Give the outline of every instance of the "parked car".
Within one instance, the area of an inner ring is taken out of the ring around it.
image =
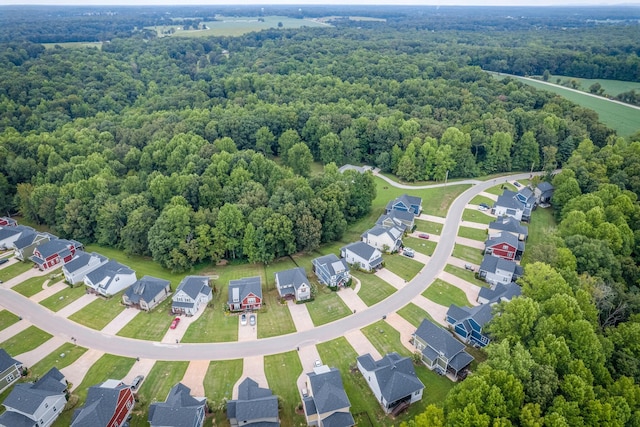
[[[421,233],[417,236],[420,238],[425,239],[429,239],[429,234],[423,233]]]
[[[251,314],[249,317],[249,322],[251,326],[255,326],[256,324],[256,316],[255,314]]]
[[[479,207],[486,209],[488,209],[491,207],[485,203],[481,203],[480,202]]]
[[[303,388],[301,391],[302,395],[304,398],[308,397],[308,390],[307,388]]]
[[[0,265],[1,265],[9,261],[9,259],[5,258],[1,259],[0,260]]]
[[[240,317],[240,322],[242,326],[248,325],[247,324],[247,316],[244,312]]]
[[[413,249],[406,247],[404,247],[402,254],[406,256],[412,258],[415,256],[415,253]]]
[[[142,375],[137,375],[133,380],[131,386],[132,390],[137,390],[144,379],[145,377]]]
[[[322,363],[320,359],[316,359],[314,362],[314,367],[318,367],[322,366]]]
[[[465,269],[470,271],[474,271],[474,267],[470,264],[465,264]]]
[[[170,329],[176,329],[180,321],[180,319],[179,317],[175,317],[172,322],[170,326]]]
[[[513,183],[515,187],[516,186],[518,188],[520,188],[522,186],[518,181],[514,181]]]

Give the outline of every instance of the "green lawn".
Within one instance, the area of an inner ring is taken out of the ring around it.
[[[559,78],[563,81],[561,82],[575,80],[578,84],[578,89],[587,92],[592,84],[599,83],[606,94],[613,96],[635,89],[636,91],[640,91],[640,82],[632,82],[616,80],[600,79],[591,79],[557,75],[550,75],[548,81],[555,84]],[[535,76],[540,78],[543,76]]]
[[[458,232],[458,236],[466,238],[480,241],[484,242],[487,238],[487,230],[483,230],[469,227],[460,226]]]
[[[120,293],[110,298],[95,297],[97,299],[69,317],[69,319],[73,321],[93,329],[101,330],[122,312],[126,307],[122,305]]]
[[[478,205],[482,203],[484,203],[488,205],[488,206],[492,206],[495,202],[491,199],[485,196],[480,195],[476,195],[470,202],[470,204],[473,204]],[[498,194],[502,194],[501,192]]]
[[[485,287],[490,287],[486,282],[475,277],[475,272],[470,271],[453,265],[447,264],[443,270],[466,281],[475,285]]]
[[[48,280],[48,276],[41,276],[39,277],[32,277],[17,285],[11,289],[15,291],[28,298],[38,293],[43,290],[43,283]],[[50,285],[54,283],[55,282],[51,282]]]
[[[1,309],[0,310],[0,330],[2,330],[18,322],[20,318],[16,315],[7,310]]]
[[[83,296],[87,292],[85,286],[79,286],[74,288],[69,287],[41,301],[40,304],[49,309],[55,312],[60,310],[78,299]]]
[[[243,370],[243,359],[235,359],[231,360],[211,361],[204,379],[203,383],[208,401],[213,402],[213,406],[217,406],[222,403],[225,399],[232,399],[232,391],[235,384],[241,377]]]
[[[480,211],[472,209],[466,209],[463,211],[462,220],[467,221],[484,224],[488,224],[496,220],[496,218],[486,214]]]
[[[392,295],[397,290],[395,288],[383,280],[373,274],[369,274],[362,272],[353,272],[352,275],[360,280],[361,286],[358,295],[367,306],[372,306]]]
[[[152,341],[161,341],[168,329],[174,317],[170,312],[171,302],[171,298],[167,298],[166,300],[159,304],[156,308],[149,312],[142,311],[124,326],[117,334],[119,336]],[[132,310],[136,310],[134,307]]]
[[[65,343],[34,365],[29,368],[29,377],[33,380],[42,376],[53,367],[55,367],[60,370],[70,365],[74,362],[88,350],[86,348],[70,343]]]
[[[304,415],[296,414],[296,407],[301,403],[299,391],[297,389],[297,380],[302,372],[302,366],[296,350],[288,352],[264,357],[264,369],[267,379],[270,388],[274,394],[279,396],[281,406],[280,410],[281,424],[285,426],[304,425],[305,421]]]
[[[547,241],[547,236],[554,232],[556,226],[556,222],[554,217],[552,208],[539,208],[532,212],[531,222],[528,225],[528,236],[526,244],[526,249],[523,255],[521,264],[526,265],[530,260],[531,249],[537,245]]]
[[[412,280],[425,265],[411,258],[399,254],[385,255],[385,268],[386,268],[407,281]]]
[[[410,247],[416,251],[428,256],[432,256],[437,244],[436,242],[429,240],[420,238],[408,237],[403,237],[403,243],[406,247]]]
[[[460,289],[450,284],[445,282],[440,279],[437,279],[421,294],[426,298],[434,302],[443,306],[448,307],[452,304],[459,306],[471,306],[470,302],[469,302],[465,293]]]
[[[441,217],[445,217],[453,200],[471,186],[464,184],[452,184],[445,187],[441,187],[426,189],[403,189],[391,186],[381,178],[376,178],[377,190],[377,196],[373,204],[373,209],[383,210],[387,203],[405,193],[414,196],[421,197],[423,201],[423,213]],[[392,180],[401,181],[396,177],[392,175]],[[417,185],[425,185],[423,181],[422,183],[414,183]]]
[[[18,262],[0,270],[0,280],[5,282],[27,271],[34,266],[32,262]]]
[[[483,257],[482,250],[459,244],[455,244],[452,254],[454,257],[477,264],[481,264]]]
[[[88,47],[93,48],[100,49],[102,45],[102,42],[61,42],[57,43],[41,43],[47,49],[53,49],[57,46],[64,48],[86,48]]]
[[[413,303],[409,303],[401,309],[397,311],[398,314],[417,328],[425,318],[434,321],[430,314],[424,310]]]
[[[259,313],[258,329],[257,334],[258,338],[266,338],[274,336],[287,334],[296,332],[296,328],[286,303],[281,303],[274,284],[271,289],[263,290],[263,306]]]
[[[315,326],[319,326],[324,324],[329,323],[352,314],[352,312],[337,294],[325,286],[319,286],[315,300],[306,303],[310,316]]]
[[[502,195],[504,191],[504,189],[507,189],[513,191],[517,191],[517,188],[508,182],[507,183],[506,181],[501,183],[486,190],[485,191],[485,192],[496,195]],[[494,202],[492,201],[493,202],[489,205],[492,206]]]
[[[33,326],[30,326],[23,331],[0,343],[0,348],[4,348],[11,356],[15,356],[33,350],[50,339],[52,335]]]
[[[366,337],[382,356],[391,352],[396,352],[402,356],[411,356],[412,353],[401,344],[401,340],[400,333],[385,321],[384,320],[380,320],[360,330]]]
[[[424,232],[426,233],[440,235],[442,230],[443,224],[424,220],[416,219],[415,221],[416,227],[416,231]]]

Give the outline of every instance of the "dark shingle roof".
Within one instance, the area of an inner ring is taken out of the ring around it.
[[[34,414],[41,404],[44,399],[50,396],[63,395],[67,385],[62,383],[64,376],[54,367],[35,383],[21,383],[17,384],[3,403],[5,406],[27,414]]]
[[[53,255],[58,254],[68,249],[69,246],[73,246],[73,243],[67,240],[63,239],[52,239],[51,241],[45,242],[38,246],[37,250],[42,256],[45,259]]]
[[[520,296],[522,291],[520,286],[513,282],[506,284],[498,283],[493,289],[491,288],[481,287],[479,294],[479,298],[483,298],[489,301],[489,303],[499,302],[502,299],[510,300],[515,297]]]
[[[254,276],[256,277],[251,277],[234,280],[229,281],[229,302],[232,303],[233,301],[233,288],[237,288],[240,301],[241,301],[247,296],[251,293],[262,299],[262,291],[261,276]]]
[[[393,352],[386,355],[380,360],[375,362],[369,353],[357,358],[360,363],[366,370],[374,373],[377,382],[382,395],[387,402],[393,402],[424,388],[424,386],[417,377],[414,369],[412,360],[408,357],[402,357],[397,353]]]
[[[176,293],[180,291],[184,292],[190,297],[195,300],[201,293],[207,295],[210,291],[209,282],[209,278],[205,276],[186,276],[180,283],[176,289]]]
[[[377,249],[373,247],[362,241],[351,243],[343,247],[341,250],[348,250],[354,253],[364,259],[369,260],[377,250]]]
[[[508,260],[490,255],[485,255],[481,264],[479,270],[488,272],[495,273],[497,269],[509,272],[513,274],[516,271],[517,263]]]
[[[278,272],[274,273],[280,286],[282,296],[288,294],[293,294],[293,289],[299,289],[303,284],[308,285],[308,281],[305,270],[301,267],[291,269]]]
[[[554,186],[550,183],[545,181],[538,183],[537,188],[543,193],[549,191],[554,190]]]
[[[6,227],[0,228],[0,240],[3,240],[7,238],[12,237],[18,234],[25,233],[32,233],[36,231],[32,228],[27,226],[17,225],[18,226]]]
[[[130,387],[124,384],[121,384],[115,387],[104,387],[101,385],[93,386],[88,389],[87,397],[84,406],[75,411],[72,420],[72,427],[93,427],[106,425],[113,415],[117,405],[119,396],[121,390]]]
[[[334,254],[329,254],[313,259],[312,263],[317,266],[324,266],[329,271],[332,276],[341,273],[345,271],[349,271],[348,265],[344,259],[339,258]]]
[[[430,345],[437,352],[441,352],[447,359],[451,359],[455,355],[464,350],[465,346],[451,335],[449,332],[431,322],[427,319],[424,319],[414,334]]]
[[[34,420],[24,415],[17,412],[10,411],[6,411],[0,415],[0,426],[7,427],[33,427],[37,425]]]
[[[494,204],[494,206],[499,206],[511,209],[518,210],[523,210],[525,205],[515,197],[517,193],[509,190],[504,190],[503,194],[499,196],[497,200]]]
[[[111,260],[91,272],[87,274],[86,278],[95,284],[100,282],[104,279],[108,277],[112,279],[118,274],[130,274],[135,272],[128,267],[119,263],[115,260]]]
[[[519,248],[519,239],[515,235],[508,232],[500,232],[487,240],[485,243],[485,247],[490,247],[498,244],[502,244],[506,243],[517,249]]]
[[[191,390],[180,382],[170,390],[165,402],[155,402],[150,405],[148,420],[151,425],[166,426],[192,426],[199,417],[204,408],[206,401],[193,398],[190,394]]]
[[[339,370],[335,368],[331,368],[321,373],[312,372],[307,374],[317,410],[320,414],[350,407],[350,402],[344,389]]]
[[[258,423],[252,423],[251,420],[268,419],[278,419],[278,400],[277,396],[273,395],[270,389],[260,388],[257,382],[247,377],[238,387],[238,399],[227,402],[227,413],[229,418],[235,418],[252,426],[258,425]],[[268,424],[273,426],[273,423]]]
[[[108,259],[102,255],[95,252],[89,254],[83,251],[77,251],[75,255],[74,259],[65,264],[64,269],[68,272],[72,273],[82,268],[86,267],[92,258],[98,258],[101,262],[105,262]]]
[[[322,420],[323,427],[350,427],[355,425],[355,420],[350,412],[336,412],[327,417]]]
[[[150,276],[145,276],[126,289],[125,294],[132,303],[136,304],[140,302],[140,300],[147,301],[151,301],[171,283],[167,280],[161,279]]]
[[[520,224],[520,222],[515,219],[511,217],[502,217],[494,221],[489,224],[489,229],[491,229],[510,232],[524,235],[528,235],[528,228]]]
[[[28,231],[23,232],[22,234],[14,243],[15,248],[20,249],[22,249],[32,244],[35,240],[39,233],[32,231],[26,230]]]
[[[6,370],[10,367],[16,365],[21,367],[22,363],[11,357],[4,349],[0,348],[0,372]]]

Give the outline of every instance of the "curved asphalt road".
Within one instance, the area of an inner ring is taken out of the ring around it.
[[[448,185],[475,184],[460,195],[452,204],[443,227],[440,240],[428,264],[408,283],[385,300],[365,310],[336,321],[310,330],[254,341],[218,343],[168,344],[133,339],[104,334],[73,322],[50,311],[42,306],[11,290],[0,289],[0,305],[49,333],[68,340],[74,336],[78,345],[122,356],[178,361],[193,360],[220,360],[242,358],[252,356],[276,354],[293,350],[297,347],[331,340],[341,336],[354,329],[360,329],[381,319],[383,315],[397,311],[426,289],[443,269],[452,252],[458,227],[466,204],[477,194],[506,180],[526,179],[530,177],[529,172],[483,181],[470,180],[454,182]],[[421,189],[445,186],[443,184],[420,186],[411,186],[398,184],[386,177],[377,175],[398,188]]]

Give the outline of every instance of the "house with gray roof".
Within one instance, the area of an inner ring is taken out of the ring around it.
[[[247,426],[262,427],[279,427],[280,423],[278,409],[278,397],[274,395],[270,389],[259,387],[258,383],[248,377],[238,385],[238,399],[227,401],[227,416],[230,422],[231,427]]]
[[[44,242],[33,249],[33,254],[29,259],[33,261],[40,270],[47,270],[52,268],[56,268],[72,260],[76,251],[82,249],[83,245],[79,242],[72,240],[54,238]]]
[[[489,238],[495,237],[499,233],[504,231],[512,234],[518,238],[519,240],[526,241],[528,234],[528,227],[520,223],[520,221],[510,217],[501,217],[494,221],[488,224],[488,232]]]
[[[243,311],[260,309],[262,304],[262,288],[261,277],[256,276],[229,281],[228,291],[228,306],[231,311]]]
[[[118,380],[111,379],[95,386],[89,387],[85,403],[82,407],[77,409],[74,413],[72,419],[71,427],[108,427],[123,426],[134,408],[135,400],[131,387]]]
[[[422,211],[422,201],[421,197],[411,196],[407,194],[404,194],[399,197],[391,201],[387,204],[385,213],[389,214],[393,209],[400,211],[410,212],[414,214],[414,216],[419,216]]]
[[[209,277],[203,276],[186,276],[180,283],[172,297],[172,312],[175,314],[184,314],[189,316],[193,316],[197,313],[201,306],[208,304],[212,299],[212,290],[209,284]]]
[[[505,216],[514,218],[518,221],[522,221],[525,209],[525,205],[516,197],[517,193],[509,190],[504,190],[503,194],[498,197],[493,206],[491,213],[496,215],[497,217],[501,217]]]
[[[84,282],[88,289],[98,294],[108,297],[112,296],[130,286],[136,281],[135,271],[124,265],[114,260],[110,260],[87,274],[85,276]]]
[[[312,260],[312,268],[321,284],[331,287],[335,287],[346,286],[351,279],[349,267],[346,260],[339,258],[334,254],[329,254],[324,256],[319,257]]]
[[[307,423],[309,426],[326,427],[350,427],[355,425],[355,421],[350,411],[350,402],[346,394],[340,374],[340,370],[325,365],[314,368],[313,372],[307,373],[308,381],[309,396],[302,399]]]
[[[358,241],[347,245],[341,248],[341,256],[346,260],[349,265],[354,265],[363,270],[368,271],[372,271],[382,267],[383,260],[381,251],[364,242]]]
[[[479,277],[489,283],[493,285],[500,283],[506,284],[516,280],[523,275],[523,268],[515,262],[490,255],[485,255],[479,269]]]
[[[13,248],[15,257],[21,261],[28,260],[33,255],[35,248],[41,244],[57,238],[57,236],[45,232],[27,231],[22,234],[20,238],[13,242],[12,248]]]
[[[164,402],[155,402],[150,404],[149,409],[148,421],[151,427],[202,427],[204,422],[206,405],[206,397],[201,397],[197,398],[191,396],[191,389],[179,382],[170,390],[166,399]]]
[[[540,204],[545,203],[550,203],[552,197],[554,192],[554,187],[551,183],[543,181],[538,184],[534,190],[534,194],[536,199],[536,203]]]
[[[311,287],[305,271],[303,267],[298,267],[292,269],[276,272],[275,277],[276,288],[281,298],[286,299],[293,299],[296,301],[304,301],[311,298]]]
[[[424,319],[416,331],[413,335],[413,344],[416,350],[420,352],[423,363],[430,369],[442,374],[451,375],[455,380],[467,368],[474,358],[465,351],[465,345],[452,336],[448,331],[436,325],[427,319]]]
[[[509,301],[516,297],[521,295],[522,291],[521,287],[517,284],[513,282],[510,282],[505,284],[501,283],[494,285],[489,288],[485,287],[481,287],[478,295],[477,302],[481,304],[493,304],[504,301]]]
[[[12,358],[4,349],[0,348],[0,393],[6,389],[21,378],[21,369],[23,365],[22,363]]]
[[[489,237],[485,243],[485,254],[491,255],[512,261],[521,259],[525,248],[525,242],[520,240],[512,234],[507,232],[499,232]]]
[[[483,331],[484,325],[492,319],[492,307],[488,304],[484,304],[473,307],[462,307],[451,304],[447,312],[445,319],[451,325],[454,332],[460,340],[468,344],[480,347],[486,346],[490,341],[489,337]]]
[[[0,249],[12,249],[14,242],[21,238],[25,233],[33,233],[37,232],[32,228],[27,226],[19,225],[7,227],[0,228]]]
[[[13,227],[18,225],[17,221],[9,217],[0,217],[0,226],[1,228],[8,227]]]
[[[376,225],[361,235],[361,240],[365,243],[379,250],[379,251],[388,253],[397,252],[402,245],[403,229],[395,226],[388,227],[384,226]]]
[[[125,290],[123,294],[123,304],[129,306],[133,306],[145,311],[150,311],[169,296],[171,290],[169,280],[161,279],[150,276],[145,276],[138,280]]]
[[[108,262],[108,258],[95,252],[90,253],[90,254],[83,251],[77,251],[73,259],[65,264],[62,269],[66,282],[73,286],[80,283],[83,283],[86,275]]]
[[[64,409],[67,401],[66,397],[67,383],[64,377],[56,367],[52,368],[36,382],[17,384],[3,402],[6,410],[0,417],[0,426],[13,427],[50,427]]]
[[[412,212],[408,211],[401,211],[393,209],[388,213],[383,214],[377,219],[376,224],[387,227],[395,226],[401,228],[403,232],[407,231],[412,231],[415,226],[415,216]]]
[[[424,388],[424,384],[419,380],[415,372],[412,359],[408,357],[403,357],[393,351],[377,361],[368,353],[357,358],[357,366],[378,401],[386,413],[391,413],[396,415],[413,403],[421,400]]]

